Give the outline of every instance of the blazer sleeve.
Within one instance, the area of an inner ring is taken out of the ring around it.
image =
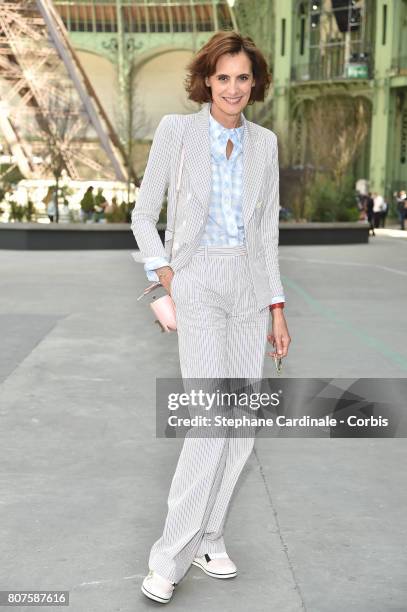
[[[166,191],[169,184],[171,152],[171,134],[172,130],[171,115],[165,115],[161,120],[155,132],[149,155],[147,164],[138,194],[136,202],[131,215],[131,229],[134,235],[143,260],[150,257],[159,257],[166,258],[165,250],[156,227]]]
[[[285,301],[284,292],[280,277],[278,257],[279,227],[279,172],[277,136],[269,130],[269,138],[267,143],[268,151],[271,156],[271,162],[265,208],[261,221],[261,235],[264,248],[266,266],[272,299],[279,297],[278,301]]]

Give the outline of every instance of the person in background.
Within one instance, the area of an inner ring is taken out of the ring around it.
[[[359,220],[364,221],[366,217],[365,212],[365,195],[361,193],[358,193],[356,198],[358,210],[359,212]]]
[[[103,219],[105,210],[107,206],[107,202],[103,192],[102,188],[98,188],[96,195],[94,197],[95,222],[99,222]]]
[[[47,201],[47,214],[50,221],[51,222],[53,222],[56,215],[57,200],[56,195],[55,189],[52,187],[50,187],[48,193],[46,197]],[[49,197],[48,199],[48,195],[49,193]]]
[[[382,209],[380,213],[379,223],[379,227],[385,228],[386,219],[388,212],[388,204],[385,198],[383,198],[383,204]]]
[[[367,219],[369,226],[369,235],[375,236],[374,226],[373,219],[373,211],[374,203],[372,195],[371,191],[370,193],[369,191],[368,196],[366,202],[366,211]]]
[[[115,213],[118,209],[117,197],[115,196],[113,196],[110,204],[108,202],[104,209],[104,214],[106,215],[110,215]]]
[[[402,190],[399,192],[395,192],[394,195],[396,199],[400,225],[400,229],[404,231],[405,229],[405,221],[407,214],[407,200],[406,191]]]
[[[369,194],[367,193],[362,195],[361,194],[360,205],[360,215],[359,219],[362,221],[367,221],[367,212],[368,206]]]
[[[384,200],[383,196],[377,193],[373,193],[373,214],[374,226],[375,228],[379,228],[380,218],[383,210],[384,204]]]
[[[93,193],[93,187],[91,184],[87,189],[82,198],[81,203],[80,201],[82,212],[83,218],[85,222],[89,220],[94,220],[95,204],[95,197]]]

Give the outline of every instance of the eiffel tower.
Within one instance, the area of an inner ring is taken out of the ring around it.
[[[128,173],[124,152],[109,119],[101,106],[70,42],[63,22],[51,0],[0,0],[0,130],[20,171],[25,178],[49,178],[49,164],[44,153],[44,140],[52,136],[52,141],[60,154],[63,165],[71,179],[101,178],[125,181]],[[65,122],[63,130],[59,129],[61,122]]]

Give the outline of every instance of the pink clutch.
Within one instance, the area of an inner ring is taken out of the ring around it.
[[[169,332],[177,330],[175,305],[171,296],[167,294],[157,299],[154,295],[150,306],[156,317],[155,323],[157,323],[161,328],[161,332]],[[177,211],[181,179],[184,157],[184,148],[182,145],[180,163],[176,188],[176,201],[174,217],[174,232],[175,230],[175,222]],[[154,282],[153,284],[146,288],[143,292],[136,300],[139,300],[155,289],[162,286],[160,282]],[[174,238],[173,240],[171,250],[171,260],[173,253]]]
[[[154,296],[152,302],[150,302],[150,306],[156,317],[155,323],[157,323],[160,327],[162,332],[169,332],[177,330],[175,305],[171,296],[168,294],[158,298]],[[160,282],[154,282],[151,286],[147,287],[137,299],[139,300],[155,289],[162,286]]]

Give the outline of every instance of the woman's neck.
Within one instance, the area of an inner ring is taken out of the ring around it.
[[[241,127],[242,123],[241,122],[241,114],[240,112],[234,116],[230,116],[225,114],[220,111],[217,106],[212,103],[210,103],[209,111],[215,120],[219,122],[222,126],[228,129],[232,129],[234,128]]]

